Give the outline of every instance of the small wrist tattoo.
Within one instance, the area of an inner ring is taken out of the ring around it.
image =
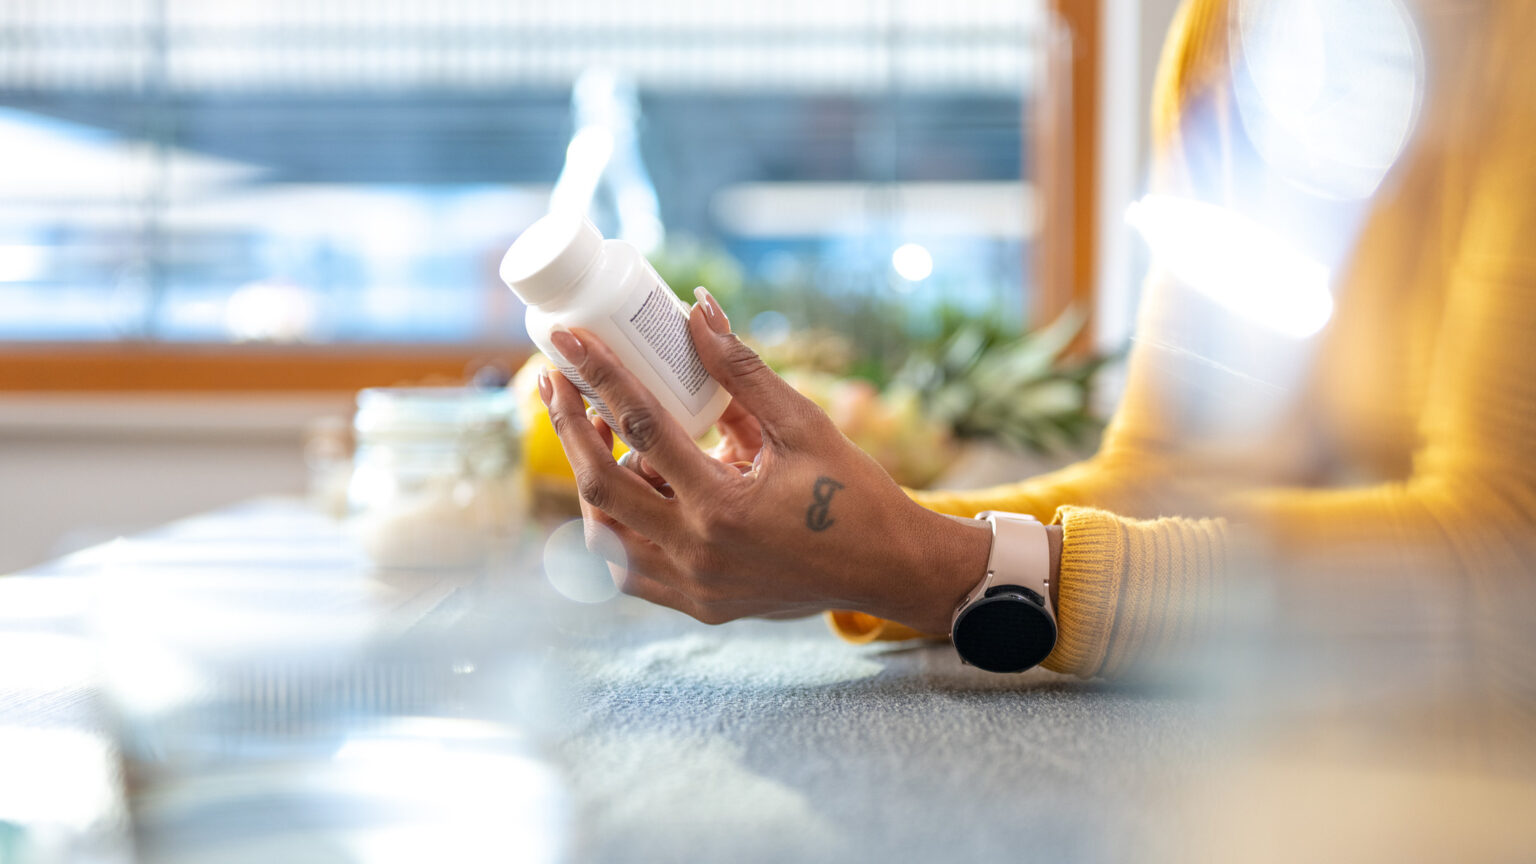
[[[813,489],[813,502],[807,509],[805,518],[806,526],[811,530],[817,532],[824,531],[832,526],[835,520],[830,518],[829,511],[832,498],[836,491],[846,488],[843,484],[828,476],[820,476],[815,482]]]

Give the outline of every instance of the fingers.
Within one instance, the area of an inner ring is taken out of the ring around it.
[[[612,429],[600,415],[595,408],[587,407],[587,418],[597,432],[604,445],[608,448],[611,454],[614,447],[614,439]],[[635,452],[629,450],[626,456]]]
[[[671,512],[671,504],[634,473],[620,467],[613,459],[610,446],[587,419],[580,392],[563,376],[547,375],[549,388],[541,387],[541,395],[547,389],[551,396],[547,402],[552,423],[575,473],[579,495],[584,502],[648,536],[659,539],[668,536],[676,527],[676,520]]]
[[[721,435],[721,447],[738,457],[749,458],[762,448],[763,441],[760,423],[741,403],[733,399],[717,422],[717,427]]]
[[[666,576],[677,573],[675,565],[662,549],[589,505],[582,506],[584,535],[588,549],[608,562],[609,571],[616,587],[623,593],[697,617],[701,611],[695,601],[682,591],[665,581]]]
[[[819,409],[770,369],[755,352],[728,330],[728,322],[712,296],[701,288],[696,291],[699,301],[690,314],[689,329],[701,359],[708,371],[749,413],[757,418],[764,438],[783,442],[826,417]]]
[[[675,493],[670,484],[645,462],[643,458],[635,451],[631,450],[626,453],[617,461],[620,467],[637,475],[659,493],[668,498],[676,498]],[[599,419],[597,423],[604,422]]]
[[[664,606],[697,618],[697,607],[693,600],[679,590],[663,582],[646,575],[645,571],[633,564],[628,569],[610,562],[609,569],[616,585],[622,593],[639,598],[651,603]]]
[[[707,493],[719,484],[736,480],[734,472],[728,472],[702,452],[677,421],[621,362],[611,350],[586,331],[557,331],[550,336],[555,347],[578,371],[588,384],[607,404],[618,425],[617,433],[675,488],[684,493],[691,491]]]

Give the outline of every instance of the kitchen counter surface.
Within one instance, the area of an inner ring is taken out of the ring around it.
[[[450,821],[491,822],[466,855],[494,860],[657,861],[1145,861],[1158,838],[1158,813],[1212,746],[1214,714],[1193,697],[1034,672],[998,677],[961,666],[947,644],[851,646],[834,639],[819,619],[782,623],[747,621],[714,628],[625,597],[581,605],[556,594],[540,565],[537,538],[485,573],[381,575],[370,567],[345,529],[292,500],[254,501],[82,553],[0,582],[0,642],[54,652],[41,670],[0,670],[0,754],[41,731],[80,730],[125,756],[126,780],[112,758],[80,761],[78,784],[94,769],[106,773],[94,827],[76,832],[101,848],[123,848],[135,824],[141,857],[158,860],[254,861],[289,842],[316,860],[396,860],[367,851],[407,848],[334,841],[395,823],[354,817],[381,805],[350,803],[350,818],[294,830],[291,820],[253,816],[225,824],[214,814],[175,808],[177,788],[230,787],[230,777],[272,776],[273,766],[333,772],[358,745],[355,731],[408,717],[473,718],[494,736],[445,727],[451,751],[470,738],[532,767],[524,783],[501,771],[485,796],[502,795],[506,808],[458,807]],[[154,703],[156,681],[115,649],[147,642],[224,670],[172,713]],[[206,594],[247,617],[200,616],[213,636],[173,621],[135,637],[136,606],[163,610]],[[335,706],[340,684],[350,686],[345,735],[314,717],[313,704]],[[310,646],[326,664],[341,656],[365,673],[328,673],[319,687],[310,668]],[[0,830],[11,820],[12,844],[29,829],[3,807],[17,774],[0,779]],[[282,673],[254,673],[230,645],[282,661]],[[421,762],[427,785],[449,758]],[[377,670],[429,669],[397,681]],[[240,636],[249,615],[262,625]],[[259,647],[281,637],[281,651]]]

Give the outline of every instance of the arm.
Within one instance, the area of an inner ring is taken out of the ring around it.
[[[1233,531],[1224,521],[1179,519],[1146,522],[1098,510],[1064,507],[1063,616],[1070,614],[1076,650],[1052,656],[1056,667],[1086,675],[1118,673],[1132,662],[1167,649],[1201,626],[1230,571],[1271,574],[1279,601],[1314,623],[1329,616],[1351,629],[1362,611],[1414,630],[1456,622],[1501,657],[1529,640],[1522,634],[1536,544],[1536,378],[1529,342],[1536,323],[1536,163],[1528,148],[1536,133],[1536,66],[1526,54],[1493,45],[1468,48],[1472,63],[1456,87],[1458,116],[1440,127],[1454,142],[1444,145],[1436,171],[1448,194],[1432,205],[1402,197],[1381,214],[1385,230],[1368,236],[1373,256],[1395,260],[1411,253],[1408,226],[1429,231],[1420,241],[1445,245],[1444,267],[1410,275],[1424,284],[1384,282],[1380,271],[1360,272],[1349,289],[1402,297],[1395,302],[1432,303],[1436,328],[1416,349],[1433,353],[1434,370],[1418,412],[1418,447],[1409,473],[1399,481],[1351,488],[1285,488],[1275,476],[1193,491],[1164,512],[1227,513],[1242,525],[1251,556],[1232,566]],[[1519,4],[1494,7],[1484,37],[1502,43],[1536,24],[1536,8]],[[1171,459],[1165,423],[1123,423],[1120,433],[1138,431],[1133,448]],[[1158,390],[1146,375],[1133,380],[1121,418],[1143,419],[1158,407],[1145,398]],[[1326,375],[1349,376],[1349,355],[1331,355]],[[1104,494],[1090,484],[1043,487],[1084,495]],[[1022,505],[1038,507],[1036,484],[1022,485]]]
[[[1419,443],[1409,475],[1399,482],[1355,489],[1327,490],[1278,489],[1239,496],[1234,509],[1261,530],[1270,547],[1296,571],[1399,580],[1404,572],[1459,587],[1470,596],[1497,596],[1479,584],[1503,576],[1529,574],[1536,523],[1536,368],[1529,341],[1536,328],[1536,164],[1529,146],[1536,137],[1536,66],[1526,54],[1493,46],[1476,55],[1456,124],[1456,147],[1448,145],[1442,177],[1448,201],[1464,202],[1446,233],[1445,300],[1431,346],[1435,360],[1418,421]],[[1536,24],[1536,9],[1524,3],[1496,7],[1487,37],[1505,43]],[[1429,219],[1421,212],[1407,218]]]
[[[578,391],[558,375],[541,381],[541,391],[578,479],[590,547],[607,557],[621,590],[715,624],[738,618],[840,608],[901,623],[921,632],[946,633],[954,609],[985,571],[991,534],[980,522],[946,517],[913,503],[879,466],[840,435],[825,414],[781,380],[731,333],[708,325],[703,301],[690,318],[690,330],[706,367],[760,423],[763,447],[755,468],[743,474],[702,452],[605,348],[587,333],[557,334],[557,346],[613,409],[626,438],[672,494],[613,461],[606,424],[587,417]],[[1169,592],[1144,576],[1143,560],[1166,553],[1216,565],[1219,545],[1214,522],[1183,529],[1174,519],[1143,525],[1088,508],[1063,508],[1051,544],[1063,638],[1047,666],[1092,674],[1102,666],[1111,642],[1097,619],[1119,608],[1148,611],[1140,619],[1154,618]],[[1167,637],[1161,628],[1131,624],[1117,630],[1116,647]]]
[[[621,590],[682,611],[710,624],[738,618],[846,608],[924,628],[947,629],[950,614],[985,569],[991,534],[981,523],[946,518],[912,502],[878,464],[843,437],[826,415],[777,376],[730,331],[708,297],[693,309],[688,326],[705,367],[757,421],[763,445],[753,467],[744,473],[705,454],[601,343],[585,332],[555,334],[556,345],[612,408],[624,437],[663,484],[663,488],[612,460],[608,427],[587,417],[579,392],[560,375],[541,379],[540,389],[577,478],[591,548],[607,556]]]
[[[1398,200],[1394,219],[1447,232],[1421,240],[1449,245],[1450,265],[1426,279],[1446,279],[1434,340],[1419,349],[1436,352],[1437,368],[1421,407],[1418,449],[1410,475],[1398,482],[1346,489],[1285,488],[1298,466],[1274,462],[1269,476],[1200,479],[1205,469],[1179,455],[1177,425],[1166,414],[1168,380],[1151,372],[1152,359],[1137,351],[1125,400],[1098,457],[1053,475],[978,493],[918,494],[918,500],[949,513],[991,508],[1058,516],[1065,530],[1062,582],[1063,641],[1072,645],[1051,658],[1052,667],[1085,675],[1116,673],[1137,657],[1168,646],[1201,623],[1228,572],[1233,529],[1221,520],[1143,520],[1160,513],[1227,513],[1241,523],[1257,557],[1244,561],[1275,575],[1281,592],[1306,586],[1294,596],[1327,597],[1330,610],[1352,597],[1371,607],[1395,601],[1413,608],[1457,608],[1412,600],[1483,598],[1480,616],[1511,608],[1509,588],[1528,576],[1536,547],[1536,380],[1527,343],[1536,318],[1536,162],[1528,153],[1536,137],[1536,64],[1509,47],[1472,52],[1472,66],[1456,98],[1469,121],[1439,124],[1458,141],[1442,181],[1453,187],[1447,201],[1465,201],[1465,210]],[[1201,46],[1226,44],[1196,32],[1218,20],[1219,3],[1186,3],[1165,59],[1155,116],[1167,182],[1185,158],[1179,137],[1181,107],[1224,66]],[[1496,7],[1487,31],[1493,40],[1512,39],[1536,23],[1536,11],[1522,4]],[[1374,255],[1396,260],[1410,252],[1407,232],[1389,231],[1375,238]],[[1143,309],[1139,333],[1176,323],[1150,305]],[[1334,355],[1328,374],[1349,375],[1348,357]],[[1390,292],[1393,286],[1359,284],[1355,290]],[[1153,285],[1147,303],[1162,302],[1161,286]]]

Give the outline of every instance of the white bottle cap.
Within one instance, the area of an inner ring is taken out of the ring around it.
[[[565,213],[552,213],[537,220],[520,235],[503,257],[499,270],[501,279],[525,304],[536,305],[549,301],[581,277],[597,259],[602,249],[603,237],[593,224],[583,216]]]

